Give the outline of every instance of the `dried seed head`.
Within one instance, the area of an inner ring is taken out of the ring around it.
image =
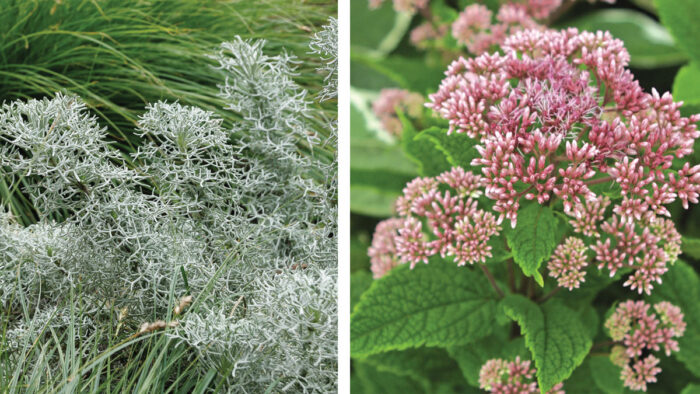
[[[178,305],[174,307],[174,313],[175,315],[179,315],[183,313],[185,308],[190,305],[193,299],[194,298],[190,295],[180,298]]]
[[[118,313],[118,321],[120,322],[125,319],[128,315],[128,307],[124,306],[126,307],[121,308]]]

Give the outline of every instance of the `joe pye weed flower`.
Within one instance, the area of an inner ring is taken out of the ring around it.
[[[439,87],[425,105],[448,123],[446,133],[467,136],[476,154],[467,162],[437,176],[416,178],[406,185],[394,208],[398,217],[379,222],[369,252],[374,278],[384,280],[398,264],[410,264],[411,269],[438,256],[459,266],[478,264],[501,299],[519,293],[544,305],[561,288],[574,292],[587,285],[587,280],[598,269],[636,294],[650,297],[681,253],[681,239],[667,206],[677,200],[685,208],[697,203],[700,190],[700,165],[691,166],[687,160],[700,133],[696,127],[700,115],[682,116],[670,93],[644,92],[628,67],[630,57],[622,42],[606,32],[582,32],[572,28],[556,31],[520,22],[519,28],[471,53],[483,53],[473,58],[461,57],[450,64]],[[648,315],[649,306],[642,301],[626,301],[606,324],[614,340],[627,349],[623,354],[616,348],[611,350],[625,387],[644,391],[660,371],[658,358],[641,350],[658,351],[663,343],[666,354],[680,350],[676,339],[684,334],[682,309],[666,301],[655,304],[656,315]],[[527,383],[534,373],[527,362],[492,359],[481,370],[480,388],[500,392],[539,392],[537,382]],[[454,23],[453,34],[467,46],[474,44],[482,30],[491,26],[491,11],[474,4]],[[537,270],[542,262],[556,283],[549,294],[537,295],[530,276],[545,286]],[[506,312],[519,323],[527,343],[534,313],[522,317],[515,312]],[[494,278],[488,265],[508,260],[508,276],[501,282]],[[523,286],[516,288],[513,268],[517,263],[523,270]],[[538,360],[538,339],[527,345]],[[545,387],[555,393],[562,389],[561,384]],[[511,11],[501,8],[500,21]],[[484,52],[497,44],[500,51]],[[510,292],[501,290],[507,280]]]

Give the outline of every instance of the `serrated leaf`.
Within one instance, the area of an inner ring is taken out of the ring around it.
[[[623,41],[630,54],[630,66],[637,68],[653,68],[671,66],[687,62],[687,56],[675,46],[673,38],[663,26],[653,19],[643,13],[630,9],[604,9],[589,13],[566,22],[567,27],[576,27],[580,30],[593,31],[609,31],[614,37]]]
[[[502,303],[505,313],[512,319],[517,321],[525,338],[525,343],[532,355],[537,371],[538,385],[543,393],[551,389],[554,385],[567,379],[578,366],[583,362],[591,347],[592,343],[587,331],[576,313],[559,302],[552,300],[540,306],[526,298],[519,295],[512,295],[505,298]]]
[[[672,354],[687,367],[695,376],[700,377],[700,340],[700,302],[700,279],[691,266],[679,259],[662,277],[663,283],[654,290],[650,298],[654,302],[667,301],[681,308],[687,327],[685,333],[678,340],[680,350]]]
[[[444,153],[436,147],[433,143],[417,138],[419,134],[410,122],[403,115],[399,113],[403,128],[402,142],[403,148],[406,153],[419,167],[418,171],[421,176],[435,176],[451,169],[452,165],[448,161]]]
[[[697,23],[700,18],[700,2],[696,0],[656,0],[657,11],[662,22],[668,29],[671,33],[679,47],[685,51],[688,55],[696,61],[700,61],[700,46],[697,45],[697,37],[700,37],[700,24]]]
[[[443,153],[449,164],[454,167],[461,167],[468,170],[471,166],[471,161],[475,158],[480,156],[475,147],[477,141],[462,133],[453,133],[448,135],[445,130],[437,128],[430,128],[419,133],[414,139],[416,141],[423,141],[433,143],[436,149]]]
[[[700,239],[687,237],[683,236],[682,239],[682,243],[681,247],[683,254],[696,260],[700,260]]]
[[[513,254],[514,261],[520,266],[525,275],[533,277],[541,287],[544,283],[543,279],[538,270],[542,263],[550,257],[556,245],[556,236],[557,221],[550,207],[532,203],[519,211],[516,228],[507,232],[507,243]]]
[[[480,272],[437,260],[426,265],[421,264],[411,271],[407,265],[396,267],[387,275],[375,281],[362,297],[351,318],[351,354],[357,357],[366,356],[385,351],[424,346],[436,346],[443,347],[469,343],[490,334],[496,313],[496,295]]]

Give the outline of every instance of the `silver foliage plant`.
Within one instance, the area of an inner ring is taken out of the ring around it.
[[[325,100],[337,97],[338,75],[337,52],[338,54],[338,24],[337,19],[331,17],[328,24],[319,32],[315,34],[310,44],[311,52],[319,56],[325,63],[321,69],[326,73],[326,86],[319,94],[319,100]]]
[[[213,113],[175,103],[160,102],[148,105],[136,132],[146,141],[128,158],[107,143],[105,131],[79,98],[58,94],[52,99],[18,101],[3,105],[0,111],[0,168],[17,192],[23,192],[35,206],[39,222],[26,227],[19,225],[7,209],[0,214],[0,308],[10,312],[27,307],[33,319],[16,318],[9,322],[8,335],[12,347],[29,346],[48,321],[54,329],[64,323],[69,294],[80,288],[87,326],[117,323],[100,319],[108,307],[125,308],[135,324],[155,319],[178,319],[179,325],[165,332],[180,346],[193,347],[204,369],[213,366],[230,371],[228,391],[256,393],[271,388],[290,392],[328,392],[337,391],[337,164],[335,152],[336,122],[324,117],[294,80],[296,59],[288,54],[266,56],[263,42],[238,39],[223,44],[214,57],[226,76],[220,93],[241,119],[228,130]],[[312,52],[322,54],[327,85],[317,97],[324,100],[337,95],[337,21],[332,18],[329,25],[311,41]],[[182,316],[172,316],[172,305],[185,294],[192,294],[194,302]],[[320,124],[328,124],[328,133],[312,132]],[[19,306],[18,291],[32,304]]]

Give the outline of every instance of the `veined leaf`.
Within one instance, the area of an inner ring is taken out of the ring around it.
[[[461,167],[466,170],[470,169],[472,160],[480,155],[475,147],[477,141],[462,133],[455,133],[448,135],[445,130],[434,127],[423,131],[414,138],[415,141],[422,141],[434,144],[435,148],[444,154],[445,158],[450,165],[454,167]]]
[[[544,282],[542,277],[538,270],[543,261],[550,257],[556,245],[555,237],[557,221],[552,212],[551,208],[536,203],[532,203],[519,211],[516,228],[507,233],[507,242],[512,251],[514,260],[521,268],[524,274],[533,277],[542,287]]]
[[[525,338],[525,343],[532,355],[537,371],[537,380],[542,393],[546,392],[556,384],[565,380],[571,375],[575,368],[581,364],[592,346],[592,342],[587,330],[576,313],[559,302],[552,300],[541,306],[519,295],[511,295],[503,300],[503,307],[506,314],[520,325],[521,331]]]
[[[434,143],[421,139],[421,135],[426,132],[431,133],[435,128],[428,129],[420,133],[418,133],[410,122],[401,114],[399,114],[403,125],[403,136],[402,142],[404,150],[416,163],[419,167],[418,173],[423,176],[435,176],[445,171],[448,171],[452,166],[447,159],[444,152],[437,148]]]
[[[426,265],[421,264],[411,271],[406,264],[395,268],[389,274],[374,282],[364,294],[356,307],[351,319],[351,354],[356,357],[366,356],[380,352],[422,346],[434,346],[443,347],[470,343],[490,334],[495,321],[497,295],[480,273],[469,268],[438,260]]]

